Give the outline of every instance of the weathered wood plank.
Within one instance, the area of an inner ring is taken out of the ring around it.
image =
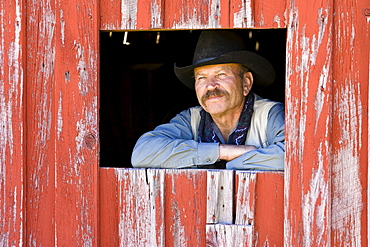
[[[105,247],[112,246],[120,246],[119,228],[120,224],[121,206],[120,191],[122,191],[118,186],[118,178],[117,173],[114,168],[100,168],[99,173],[99,216],[100,214],[99,226],[100,232],[98,237],[99,239],[99,246]]]
[[[102,168],[100,171],[100,208],[100,246],[165,246],[164,215],[164,180],[165,170],[126,169]]]
[[[27,149],[26,157],[27,161],[27,168],[25,176],[27,181],[26,203],[26,245],[31,244],[37,246],[56,246],[54,233],[55,229],[55,169],[55,140],[56,134],[54,126],[54,116],[56,116],[56,110],[53,104],[55,59],[55,34],[56,16],[54,3],[46,0],[39,1],[27,1],[27,8],[27,67],[25,99],[27,103],[26,118],[27,122],[25,134]]]
[[[330,106],[332,102],[331,90],[332,42],[332,31],[333,1],[317,1],[309,3],[297,2],[291,2],[289,9],[289,21],[287,33],[287,77],[286,108],[286,134],[286,155],[285,200],[285,246],[309,246],[313,245],[326,246],[330,244],[330,210],[331,206],[330,191],[329,167],[331,154],[331,111]]]
[[[149,186],[149,190],[150,194],[149,196],[150,202],[150,223],[151,221],[150,230],[150,237],[149,235],[151,246],[165,246],[165,202],[164,204],[165,196],[165,178],[166,170],[148,169],[147,172],[147,178]]]
[[[290,2],[287,45],[286,144],[287,157],[286,161],[285,194],[285,242],[286,246],[323,246],[350,245],[359,246],[367,243],[367,218],[367,210],[364,206],[367,202],[366,188],[368,179],[367,175],[368,151],[368,118],[367,114],[368,108],[369,54],[369,42],[366,36],[368,21],[363,12],[369,2],[359,1],[337,1]]]
[[[272,0],[257,1],[247,0],[230,0],[230,13],[228,14],[230,19],[230,23],[227,27],[240,28],[286,28],[287,23],[286,18],[286,10],[287,2],[284,0],[278,0],[280,1]]]
[[[254,246],[284,246],[284,172],[258,172],[255,187],[255,200],[254,229]],[[240,172],[241,174],[245,172]]]
[[[317,1],[309,3],[297,2],[291,2],[289,9],[289,22],[287,34],[287,67],[286,116],[286,151],[286,155],[285,200],[285,246],[309,246],[313,245],[326,246],[330,244],[330,209],[331,209],[329,172],[331,152],[331,111],[330,107],[332,103],[331,87],[332,45],[332,27],[333,5],[332,1]]]
[[[163,5],[161,0],[147,0],[143,1],[133,0],[104,0],[100,2],[100,14],[101,30],[145,30],[157,28],[163,28]]]
[[[186,169],[182,170],[176,169],[172,170],[168,169],[166,173],[165,184],[165,230],[166,246],[195,246],[205,244],[205,232],[204,228],[206,223],[206,191],[207,193],[206,181],[207,175],[205,170]]]
[[[122,206],[120,214],[119,230],[120,246],[151,246],[150,239],[150,234],[151,224],[156,223],[151,221],[150,214],[151,207],[149,197],[149,187],[147,183],[146,173],[146,169],[137,169],[133,170],[117,169],[116,174],[118,181],[119,202]]]
[[[202,0],[204,1],[188,0],[186,2],[179,0],[147,0],[143,1],[131,0],[102,0],[100,5],[101,21],[100,30],[139,30],[162,29],[196,29],[219,28],[282,28],[286,27],[286,19],[285,15],[286,9],[286,0],[272,1],[266,1],[234,0],[230,1],[226,0]]]
[[[333,18],[334,25],[333,40],[333,82],[332,93],[333,97],[332,122],[332,158],[330,170],[331,178],[331,246],[368,246],[369,228],[367,203],[369,194],[368,182],[369,148],[368,143],[369,123],[368,116],[369,104],[369,85],[370,55],[369,29],[370,15],[366,16],[366,8],[370,9],[370,2],[365,0],[350,1],[346,0],[338,2],[334,1],[335,14]]]
[[[224,6],[228,9],[227,1],[215,0],[205,0],[201,1],[193,0],[187,0],[185,5],[182,0],[168,1],[164,1],[165,13],[164,27],[170,29],[190,29],[213,28],[220,28],[220,21],[223,17],[222,10]],[[225,15],[224,17],[229,18]]]
[[[98,242],[98,184],[98,142],[99,138],[98,123],[98,71],[99,63],[98,59],[99,43],[98,20],[98,2],[87,0],[78,1],[66,0],[57,0],[55,4],[55,45],[54,49],[55,57],[54,82],[52,106],[53,110],[52,121],[54,148],[52,155],[56,158],[51,166],[55,166],[55,223],[55,243],[59,246],[95,246]]]
[[[256,188],[257,172],[237,172],[235,181],[236,185],[235,192],[236,197],[235,199],[236,201],[235,224],[244,225],[254,225],[255,213]]]
[[[237,171],[236,180],[238,180],[236,188],[237,193],[233,194],[234,175],[235,171],[220,170],[146,169],[102,168],[100,172],[100,208],[101,246],[203,246],[206,242],[210,246],[247,246],[257,246],[265,244],[272,246],[283,246],[283,191],[283,172],[255,172]],[[210,196],[209,192],[214,193],[223,192],[219,186],[225,186],[226,196],[218,195],[213,195],[215,203],[231,205],[231,213],[234,214],[234,195],[237,202],[236,213],[243,215],[243,206],[247,207],[253,205],[253,219],[243,219],[238,222],[233,218],[229,219],[230,211],[226,210],[226,217],[220,211],[215,221],[220,221],[225,218],[229,221],[225,224],[210,224],[205,221],[216,222],[209,218],[210,213],[206,210],[218,210],[210,206],[206,207],[206,202]],[[247,179],[243,183],[243,177]],[[249,225],[243,225],[245,221]]]
[[[236,177],[236,187],[235,191],[236,199],[236,213],[235,224],[246,225],[252,225],[254,230],[253,235],[253,246],[283,246],[284,228],[284,172],[261,172],[237,171],[235,175]]]
[[[207,218],[206,222],[214,224],[216,223],[229,224],[233,224],[234,212],[234,172],[231,170],[208,170],[207,173]]]
[[[253,1],[253,18],[254,28],[287,28],[287,19],[286,14],[287,10],[287,0],[265,0],[263,1]]]
[[[26,34],[24,1],[1,1],[0,4],[0,109],[0,245],[5,246],[23,246],[26,242],[24,238],[25,226],[25,193],[26,187],[24,177],[26,165],[25,155],[24,130],[25,126],[24,121],[25,117],[24,88],[25,48],[26,48],[25,38]]]
[[[207,236],[206,245],[210,247],[231,247],[240,246],[249,247],[256,246],[253,243],[253,226],[249,225],[236,225],[214,224],[207,224],[206,227]]]
[[[104,168],[100,169],[100,189],[100,204],[101,228],[106,228],[100,232],[100,245],[105,246],[173,246],[196,245],[205,241],[206,203],[206,170],[190,170],[141,169]]]

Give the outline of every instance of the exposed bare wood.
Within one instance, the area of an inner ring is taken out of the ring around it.
[[[339,3],[334,1],[335,14],[333,18],[334,25],[333,36],[333,88],[332,143],[333,147],[330,173],[331,177],[331,234],[332,246],[368,246],[368,212],[366,206],[369,194],[367,185],[368,177],[368,134],[368,118],[369,86],[369,57],[370,53],[369,30],[369,21],[365,10],[370,7],[369,1],[362,0],[353,2],[344,0]]]
[[[266,1],[218,0],[194,1],[130,0],[74,1],[68,0],[14,1],[0,2],[0,246],[177,246],[207,244],[211,246],[339,246],[366,246],[369,242],[368,190],[369,122],[369,48],[370,8],[368,0]],[[99,77],[99,29],[104,30],[198,29],[218,28],[287,28],[286,91],[286,144],[285,203],[282,199],[282,173],[265,172],[186,170],[99,169],[98,91]],[[230,208],[235,206],[236,218],[230,218]],[[234,174],[235,186],[229,183],[232,179],[230,174]],[[235,205],[228,200],[235,195]],[[283,204],[285,217],[283,225],[282,218]],[[209,224],[227,222],[231,224]]]
[[[286,150],[287,154],[285,178],[285,242],[286,246],[335,246],[339,245],[362,246],[367,244],[367,210],[364,206],[367,201],[366,187],[368,179],[367,175],[368,151],[367,135],[368,131],[368,115],[363,113],[368,112],[368,100],[369,60],[367,18],[362,14],[367,5],[364,1],[316,1],[308,3],[290,1],[289,12],[287,47],[287,83]],[[365,46],[367,51],[363,52]]]
[[[199,170],[191,169],[179,170],[175,169],[173,170],[167,170],[165,182],[165,218],[166,244],[176,246],[193,245],[195,246],[205,242],[205,234],[204,227],[206,223],[206,178],[206,170]]]
[[[233,224],[234,212],[234,205],[233,201],[234,193],[234,172],[231,170],[211,170],[207,172],[207,223]]]
[[[147,179],[149,187],[150,213],[150,221],[151,223],[149,232],[152,236],[148,237],[152,240],[150,241],[152,246],[165,246],[165,212],[165,178],[166,170],[162,170],[148,169],[147,172]]]
[[[101,0],[101,30],[139,30],[162,29],[194,29],[217,28],[282,28],[286,27],[286,1],[282,0],[276,1],[250,1],[234,0],[230,1],[226,0],[214,0],[200,1],[190,0],[185,2],[178,0],[171,1],[149,0],[142,1],[132,0]]]
[[[151,207],[149,197],[149,187],[147,183],[146,173],[145,169],[131,170],[130,172],[124,169],[117,169],[116,171],[118,192],[119,194],[119,203],[122,207],[120,213],[119,232],[120,246],[151,246],[150,239],[150,234],[151,224],[155,224],[155,221],[151,221],[150,213]]]
[[[57,184],[55,180],[55,133],[54,123],[55,109],[53,103],[54,99],[53,96],[55,83],[54,79],[55,61],[55,30],[56,20],[55,5],[49,1],[29,1],[27,5],[27,55],[27,70],[26,83],[27,83],[25,95],[27,104],[27,127],[25,132],[27,149],[26,157],[27,161],[27,169],[25,175],[27,183],[26,226],[26,243],[33,243],[34,245],[55,246],[55,237],[50,233],[55,231],[54,205],[55,199],[55,185]]]
[[[253,226],[249,225],[236,225],[214,224],[207,224],[206,229],[207,235],[207,239],[206,246],[213,247],[232,247],[239,246],[250,247],[254,246],[253,243]]]
[[[25,12],[23,1],[1,1],[0,4],[0,114],[0,245],[5,246],[21,246],[25,244],[24,234],[25,230],[25,195],[26,186],[24,178],[25,168],[25,150],[24,137],[25,117],[24,113],[26,106],[24,100],[24,88],[25,64],[24,60],[26,44],[25,39],[26,35],[25,30]]]
[[[98,55],[99,45],[98,18],[98,2],[89,0],[77,1],[69,1],[61,0],[55,2],[55,45],[53,49],[55,54],[55,63],[52,97],[51,131],[53,143],[50,155],[54,157],[54,162],[48,166],[55,166],[55,184],[53,188],[55,192],[55,234],[56,246],[67,245],[91,246],[97,244],[98,224],[98,142],[99,138],[98,121],[98,70],[99,66]]]
[[[98,59],[98,48],[97,3],[89,1],[72,2],[68,1],[29,1],[27,5],[27,78],[26,96],[27,104],[27,128],[26,132],[27,148],[27,171],[25,175],[27,179],[27,228],[26,235],[28,244],[44,246],[65,245],[71,246],[95,245],[98,240],[96,236],[98,231],[97,226],[98,159],[97,155],[98,125],[97,117],[98,107],[97,97]]]
[[[102,228],[101,245],[138,246],[146,245],[151,246],[183,246],[192,243],[193,245],[217,243],[221,246],[240,246],[253,241],[256,245],[263,243],[278,246],[282,246],[283,234],[283,177],[281,172],[237,172],[237,180],[247,177],[252,179],[240,183],[252,183],[253,193],[233,193],[234,171],[220,170],[209,170],[147,169],[141,169],[103,168],[101,172],[101,184],[100,211]],[[234,196],[239,205],[250,203],[256,212],[254,221],[242,220],[244,221],[234,224],[233,210],[217,210],[221,205],[226,203],[233,209],[233,200]],[[218,215],[216,220],[228,219],[227,224],[207,224],[205,220],[216,221],[208,218],[216,209]],[[222,203],[216,207],[206,206],[206,201],[211,197],[215,197],[214,203]],[[226,196],[222,196],[223,190],[217,192],[221,186],[225,186]],[[237,190],[243,191],[243,186],[237,186]],[[248,226],[242,223],[249,222]]]
[[[257,177],[257,173],[253,172],[246,172],[244,173],[237,173],[236,178],[236,207],[235,214],[236,212],[235,220],[235,224],[246,225],[253,225],[255,216],[255,198],[256,200],[255,190]]]

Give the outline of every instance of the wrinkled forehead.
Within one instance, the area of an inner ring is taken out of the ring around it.
[[[228,63],[226,64],[221,64],[207,65],[199,67],[194,68],[194,75],[196,75],[206,73],[214,73],[218,72],[222,70],[226,70],[234,72],[240,72],[243,66],[241,64],[233,63]]]

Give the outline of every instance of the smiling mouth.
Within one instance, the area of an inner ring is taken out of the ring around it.
[[[206,100],[218,99],[219,98],[223,97],[223,95],[215,95],[213,96],[207,97]]]

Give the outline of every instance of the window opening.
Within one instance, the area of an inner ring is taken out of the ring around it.
[[[201,30],[173,30],[169,31],[141,31],[119,32],[100,32],[100,118],[99,122],[100,140],[100,167],[131,167],[131,156],[132,150],[138,138],[144,133],[153,129],[161,123],[166,123],[179,112],[193,106],[199,105],[194,92],[181,83],[174,74],[173,66],[175,62],[180,66],[185,66],[191,64],[194,50]],[[285,77],[286,29],[268,29],[264,30],[252,29],[237,30],[244,39],[248,50],[255,52],[269,60],[275,68],[276,74],[276,79],[274,83],[262,91],[256,93],[263,97],[284,103]]]

